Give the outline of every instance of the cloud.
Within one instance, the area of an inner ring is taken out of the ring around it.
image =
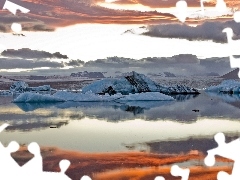
[[[56,58],[59,59],[68,59],[68,56],[62,54],[58,52],[52,54],[52,53],[47,52],[43,51],[33,50],[26,48],[22,48],[24,49],[12,50],[14,49],[9,49],[2,52],[2,56],[14,58],[32,59]]]
[[[166,38],[177,38],[182,39],[203,41],[204,40],[211,40],[215,42],[222,43],[227,42],[226,34],[221,31],[225,28],[228,27],[232,28],[235,34],[234,40],[235,39],[240,39],[240,25],[239,23],[235,23],[235,21],[217,22],[211,22],[207,21],[202,24],[195,27],[188,26],[184,24],[170,24],[152,25],[148,27],[148,31],[144,33],[143,34],[148,36]]]
[[[139,59],[140,60],[135,59],[119,57],[110,57],[103,59],[99,59],[91,61],[85,62],[81,60],[70,60],[67,56],[60,53],[59,52],[53,53],[42,51],[33,50],[25,48],[26,49],[12,50],[12,49],[2,52],[2,58],[0,58],[1,69],[4,69],[4,71],[17,68],[18,69],[30,69],[29,72],[35,74],[39,72],[43,74],[66,74],[70,75],[72,72],[87,71],[107,72],[114,76],[120,74],[115,74],[115,71],[128,72],[132,71],[136,71],[144,74],[151,73],[160,74],[164,72],[168,72],[173,73],[176,75],[206,75],[212,72],[222,75],[230,71],[231,71],[229,57],[221,57],[223,58],[216,57],[204,59],[198,59],[196,55],[187,54],[183,54],[177,55],[170,57],[151,57]],[[59,59],[59,62],[52,62],[50,58]],[[50,70],[48,69],[30,70],[36,68],[45,68],[43,67],[50,68]],[[66,68],[72,66],[71,70]],[[60,70],[60,68],[65,68],[64,70]],[[64,59],[64,62],[61,61]]]
[[[178,22],[178,19],[173,15],[169,13],[164,13],[158,12],[153,8],[158,8],[175,7],[177,1],[173,0],[164,1],[148,0],[119,0],[113,3],[116,5],[121,5],[132,4],[145,6],[150,8],[146,12],[142,12],[136,9],[132,10],[128,10],[112,9],[105,7],[99,5],[100,2],[104,4],[105,0],[66,0],[62,1],[42,0],[34,1],[36,0],[26,0],[22,1],[16,0],[11,1],[30,10],[30,13],[24,14],[18,12],[16,16],[5,10],[0,11],[0,21],[5,27],[0,29],[0,31],[6,32],[10,32],[10,26],[13,22],[17,22],[22,24],[24,30],[31,31],[53,31],[57,27],[62,27],[76,24],[81,23],[97,23],[112,24],[110,23],[119,24],[156,24],[163,23]],[[188,5],[191,6],[200,7],[200,4],[198,0],[188,0]],[[204,20],[187,19],[187,23],[193,23],[195,24],[203,21]],[[221,17],[220,21],[225,18],[229,19],[229,17]],[[210,6],[205,1],[204,6]],[[0,7],[2,7],[4,3],[1,2]],[[214,4],[213,2],[211,6]]]
[[[30,60],[18,59],[14,59],[0,58],[1,69],[20,69],[26,69],[39,68],[48,67],[53,68],[57,68],[64,67],[62,63],[48,61],[40,60]]]
[[[50,32],[56,30],[54,28],[50,27],[45,24],[37,24],[33,25],[23,26],[23,30],[26,31],[46,31]]]
[[[40,19],[36,19],[33,17],[29,17],[26,15],[18,14],[20,15],[13,16],[15,15],[8,13],[10,12],[3,11],[5,12],[0,12],[0,23],[1,21],[0,28],[0,32],[11,32],[11,25],[13,22],[20,23],[25,31],[54,31],[54,28],[46,24],[42,21]]]
[[[99,59],[94,61],[90,61],[86,62],[83,66],[84,70],[101,71],[106,71],[110,72],[112,69],[113,73],[117,70],[123,72],[138,71],[146,74],[149,73],[157,73],[157,74],[165,72],[170,72],[176,75],[205,75],[211,72],[217,73],[221,75],[231,71],[230,65],[228,57],[221,57],[223,58],[216,57],[204,59],[198,59],[195,55],[185,54],[178,55],[171,57],[160,57],[144,58],[139,60],[127,58],[117,57],[111,57],[104,59]]]
[[[37,1],[29,0],[18,2],[14,2],[30,10],[28,14],[17,13],[17,16],[12,15],[9,11],[3,10],[5,11],[0,12],[0,22],[6,23],[8,25],[12,24],[12,22],[22,22],[22,25],[27,24],[44,24],[48,28],[37,28],[37,30],[48,30],[54,27],[61,27],[75,24],[80,23],[114,23],[127,24],[132,23],[139,24],[149,22],[154,22],[153,18],[154,19],[166,21],[166,16],[169,19],[174,18],[174,16],[170,14],[164,13],[150,12],[144,13],[146,12],[129,11],[115,10],[95,5],[92,1],[88,0],[77,1],[69,0],[61,1],[39,0]],[[35,30],[35,28],[31,28],[30,30]],[[28,28],[25,29],[28,30]]]
[[[65,63],[67,66],[76,66],[76,67],[84,65],[84,61],[80,60],[70,60],[69,62]]]
[[[152,0],[117,0],[112,3],[124,5],[133,4],[138,4],[146,6],[153,8],[160,8],[175,7],[177,1],[175,0],[162,1]],[[196,0],[188,0],[187,2],[189,7],[200,7],[200,1]],[[210,3],[206,2],[204,2],[205,7],[214,6],[215,4],[214,2]],[[95,2],[104,2],[104,0],[95,0]]]
[[[0,24],[0,32],[7,32],[7,29],[5,25],[4,24]]]
[[[0,58],[1,69],[9,70],[12,69],[28,69],[41,68],[39,69],[46,68],[57,68],[57,69],[65,67],[65,65],[61,62],[55,62],[48,60],[51,59],[68,59],[68,56],[60,54],[59,52],[51,53],[44,51],[33,50],[26,48],[22,48],[24,49],[13,50],[15,49],[9,49],[2,52],[2,58]]]

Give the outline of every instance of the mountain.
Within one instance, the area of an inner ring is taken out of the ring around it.
[[[70,76],[74,77],[78,77],[93,78],[105,78],[103,74],[104,73],[98,72],[89,72],[85,71],[83,72],[73,73],[72,72]]]
[[[219,78],[230,79],[238,79],[239,77],[238,76],[239,68],[238,68],[234,70],[226,74],[225,74]]]

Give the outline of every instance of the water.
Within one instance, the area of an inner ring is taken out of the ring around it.
[[[65,149],[76,150],[86,152],[101,152],[136,151],[144,151],[162,153],[174,153],[187,152],[195,149],[204,151],[217,146],[213,139],[214,135],[219,132],[224,132],[229,140],[239,137],[240,133],[240,101],[238,97],[225,95],[221,96],[214,94],[207,95],[203,91],[201,95],[195,96],[178,96],[176,101],[168,101],[130,102],[124,103],[110,102],[106,103],[94,102],[85,102],[41,103],[33,104],[25,103],[11,104],[12,97],[0,96],[0,123],[7,123],[12,124],[3,132],[1,132],[0,140],[3,144],[7,145],[10,141],[15,140],[21,144],[28,144],[31,142],[36,142],[42,146],[56,146]]]

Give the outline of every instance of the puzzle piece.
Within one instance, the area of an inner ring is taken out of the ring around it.
[[[0,128],[0,132],[2,132],[5,128],[9,126],[9,124],[5,123],[1,125]]]
[[[10,2],[11,1],[6,0],[4,5],[3,8],[4,9],[6,9],[15,15],[16,15],[17,10],[19,10],[23,13],[27,13],[31,11],[30,10],[14,3]],[[17,23],[13,23],[11,26],[11,28],[14,32],[19,34],[22,30],[22,28],[21,24]]]
[[[0,145],[0,167],[1,171],[4,170],[3,172],[6,173],[11,173],[14,169],[14,171],[16,170],[17,171],[20,167],[16,161],[12,158],[11,153],[15,152],[19,149],[19,145],[16,141],[12,141],[12,143],[11,141],[7,147],[4,147],[1,142]]]
[[[156,176],[154,180],[165,180],[165,178],[161,176],[157,176],[157,178]]]
[[[215,155],[218,155],[222,157],[230,159],[234,161],[233,170],[232,168],[232,173],[230,176],[228,173],[221,171],[219,172],[217,176],[218,180],[238,180],[240,176],[240,158],[239,154],[240,150],[240,138],[237,139],[229,143],[225,143],[225,136],[223,133],[219,133],[214,136],[215,141],[218,143],[218,147],[211,150],[207,151],[208,154],[204,160],[205,164],[208,166],[213,166],[215,163]]]
[[[183,169],[181,168],[177,165],[173,165],[171,168],[171,174],[176,177],[177,176],[181,176],[182,177],[181,180],[188,180],[190,172],[190,170],[188,169]]]
[[[183,23],[184,23],[188,15],[187,10],[187,6],[188,8],[187,2],[183,0],[181,0],[176,3],[177,13],[175,16]]]
[[[171,168],[170,172],[172,176],[178,177],[179,175],[181,178],[181,180],[188,180],[190,172],[190,170],[188,169],[183,169],[181,168],[177,165],[173,165]],[[165,180],[165,178],[161,176],[157,176],[154,180]]]
[[[28,150],[32,155],[33,153],[34,157],[21,167],[22,166],[19,166],[17,162],[12,158],[11,153],[15,152],[19,149],[19,145],[16,141],[11,141],[7,147],[4,147],[0,141],[0,170],[1,168],[0,176],[0,180],[2,176],[3,178],[8,177],[8,179],[12,179],[37,180],[42,180],[44,179],[48,180],[52,179],[61,180],[71,180],[65,173],[67,169],[68,169],[70,165],[70,161],[65,159],[59,162],[60,172],[44,172],[43,169],[43,165],[42,158],[39,145],[35,142],[30,143],[28,146]],[[1,132],[10,124],[4,124],[0,126],[0,132]],[[83,180],[90,180],[92,179],[88,176],[84,176],[80,179]]]
[[[85,175],[86,176],[84,176],[79,180],[92,180],[90,177]]]
[[[5,49],[6,51],[6,47],[2,44],[0,44],[0,55]]]
[[[227,7],[225,2],[223,1],[225,0],[217,0],[216,6],[215,7],[216,11],[221,12],[227,11]]]
[[[217,0],[214,10],[213,8],[212,10],[219,12],[226,12],[227,11],[227,7],[225,1],[223,0]],[[200,0],[201,14],[204,15],[205,11],[203,2],[206,0]]]
[[[4,9],[6,9],[15,15],[16,15],[17,10],[19,10],[23,13],[27,13],[31,11],[30,10],[21,6],[11,2],[7,0],[6,0],[4,5],[3,8]]]
[[[227,36],[228,45],[229,49],[228,49],[230,56],[229,54],[230,63],[230,67],[233,68],[240,68],[240,59],[234,58],[231,52],[231,46],[233,45],[233,41],[232,38],[234,34],[232,29],[230,28],[226,28],[221,32],[225,32]],[[240,72],[238,72],[238,75],[240,79]]]
[[[235,22],[240,23],[240,11],[236,11],[234,14],[234,18]]]
[[[35,142],[33,142],[28,145],[28,151],[35,156],[20,168],[22,169],[20,170],[28,172],[30,170],[35,173],[41,172],[43,171],[43,167],[41,154],[39,145]],[[32,168],[33,166],[34,168],[34,169]]]

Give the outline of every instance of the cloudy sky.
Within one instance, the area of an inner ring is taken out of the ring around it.
[[[225,12],[217,12],[215,6],[217,1],[211,0],[204,2],[205,13],[201,15],[200,1],[196,0],[187,0],[188,7],[186,12],[187,17],[185,23],[180,22],[175,16],[178,12],[176,5],[177,0],[164,0],[160,1],[152,0],[81,0],[11,0],[15,3],[30,10],[30,12],[25,14],[17,11],[16,16],[7,10],[2,10],[5,1],[0,1],[0,45],[9,50],[3,52],[0,57],[0,72],[46,72],[53,69],[55,73],[71,68],[78,68],[85,67],[88,61],[92,62],[101,59],[106,59],[109,57],[116,57],[128,58],[135,63],[135,59],[140,61],[142,67],[146,62],[141,59],[148,58],[154,58],[169,57],[170,60],[180,54],[191,54],[198,59],[216,60],[215,57],[219,57],[219,62],[223,58],[227,59],[229,53],[226,34],[221,31],[227,27],[232,27],[234,34],[233,38],[235,43],[230,50],[237,55],[240,39],[240,23],[236,23],[233,19],[233,14],[231,10],[239,8],[239,2],[235,0],[225,0],[228,8]],[[23,26],[22,36],[13,35],[11,28],[12,22],[18,22]],[[162,66],[174,72],[173,63],[169,68],[166,63]],[[193,68],[192,63],[188,63],[188,68]],[[100,66],[107,65],[105,61]],[[186,62],[183,69],[186,69]],[[174,69],[179,72],[179,68]],[[203,68],[199,65],[198,69]]]

